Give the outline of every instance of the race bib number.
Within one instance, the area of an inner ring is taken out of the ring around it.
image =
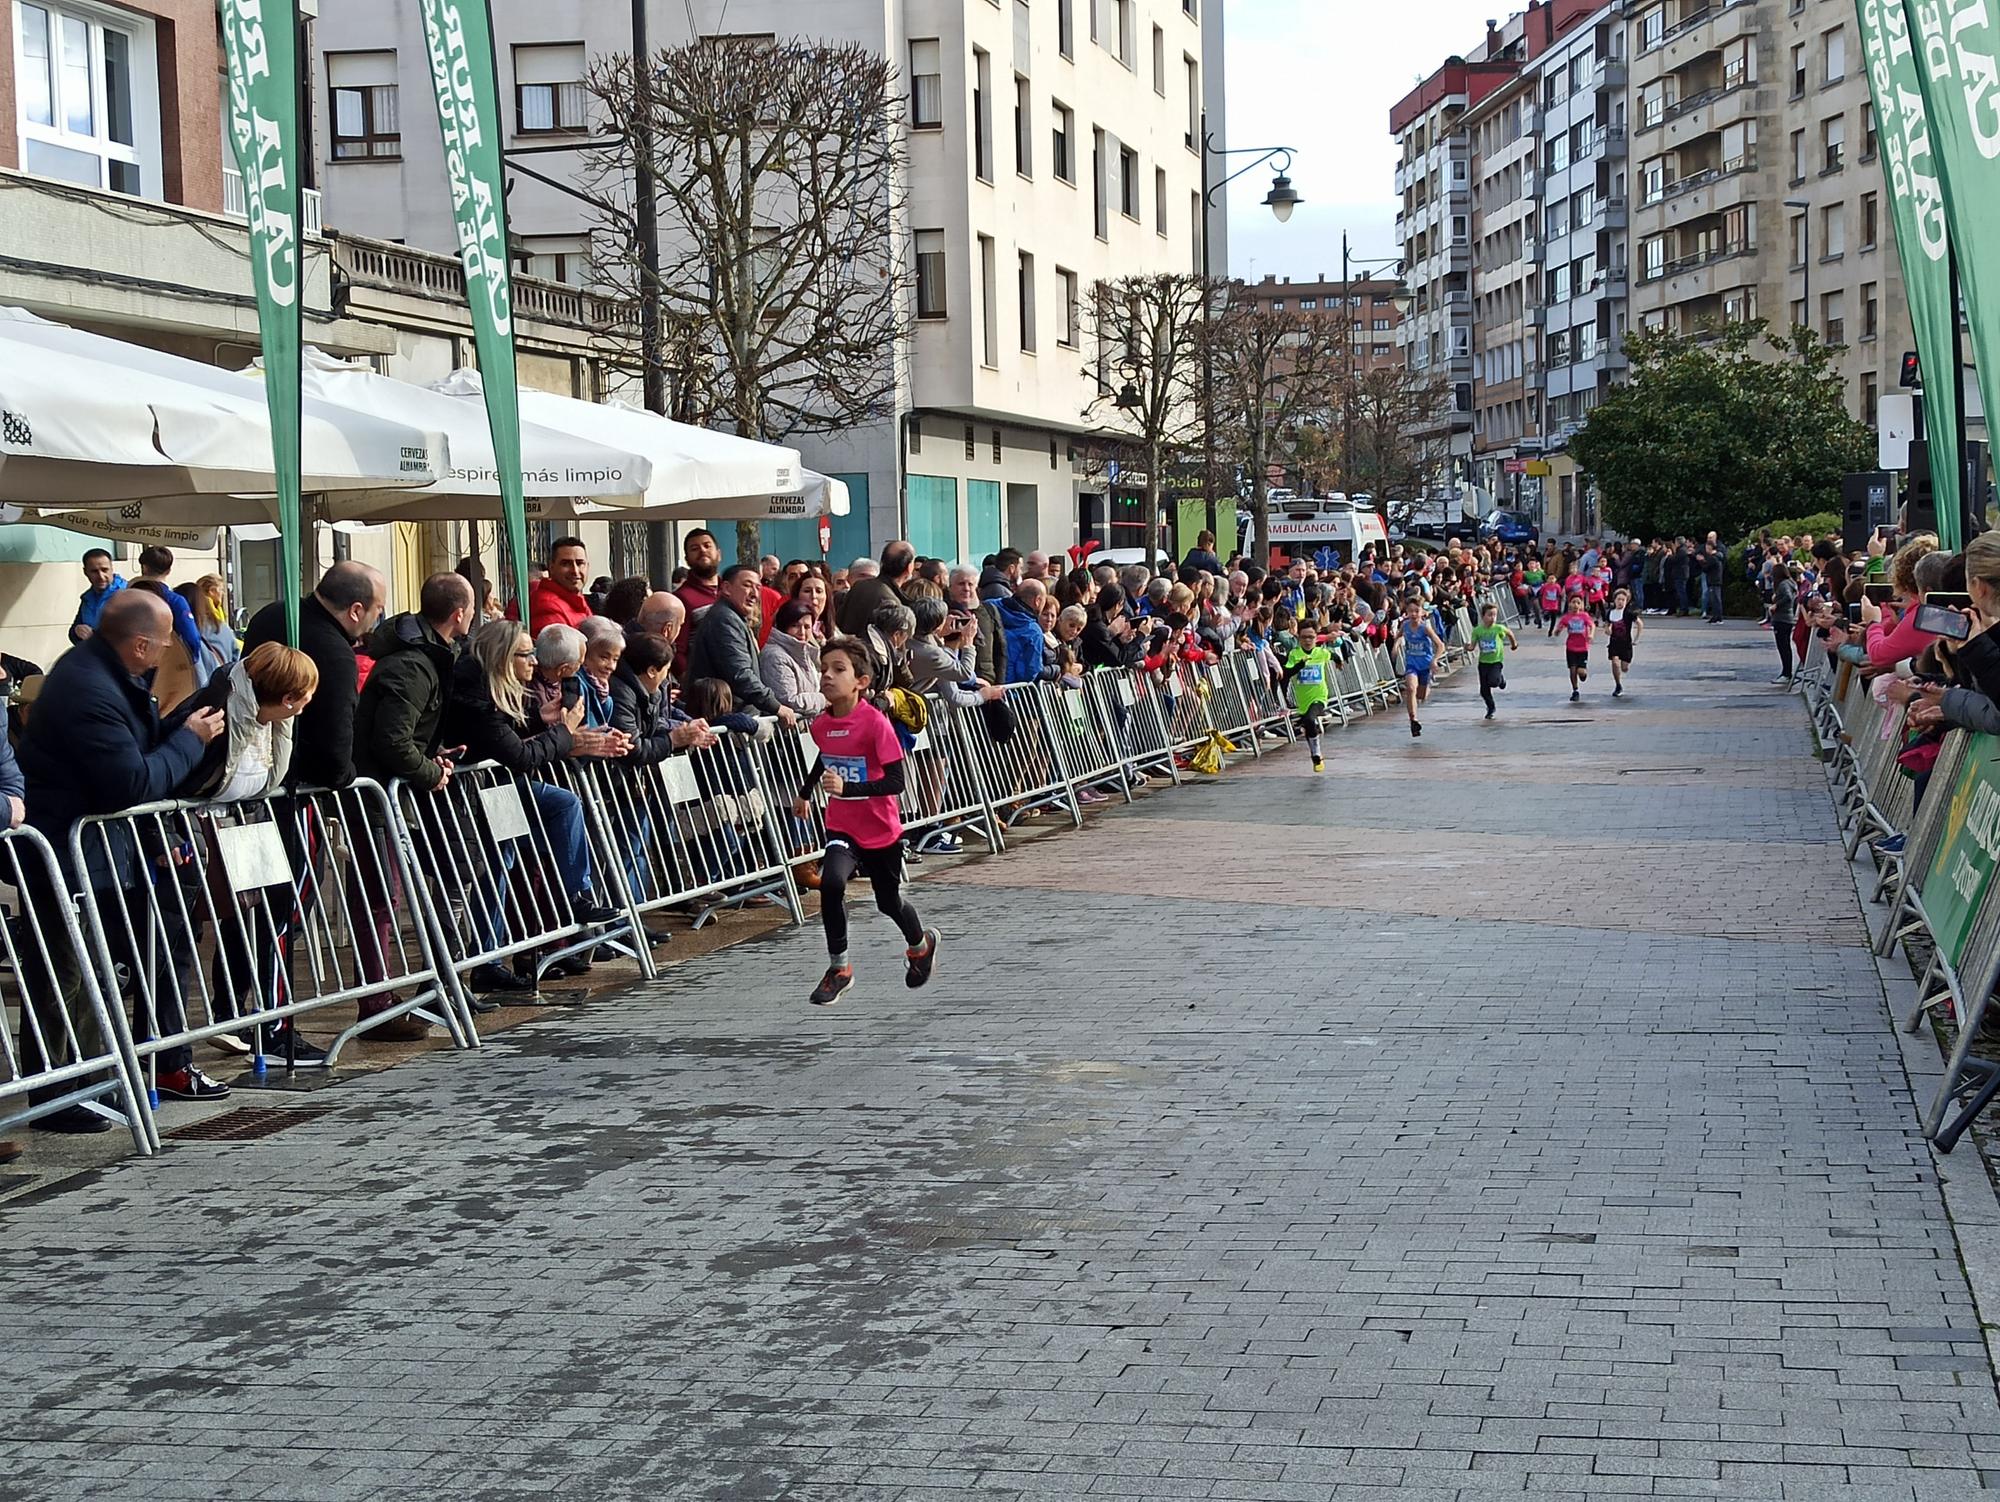
[[[824,757],[826,770],[837,773],[844,783],[859,783],[868,781],[866,757],[846,757],[829,755]]]
[[[1324,671],[1322,665],[1314,663],[1303,666],[1298,673],[1298,678],[1301,683],[1312,685],[1318,685],[1324,683]]]

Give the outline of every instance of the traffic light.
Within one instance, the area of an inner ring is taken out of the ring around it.
[[[1920,389],[1922,384],[1919,358],[1916,351],[1905,351],[1902,359],[1899,385],[1905,389]]]

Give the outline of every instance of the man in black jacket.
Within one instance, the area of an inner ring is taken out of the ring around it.
[[[330,566],[300,609],[299,645],[319,670],[319,688],[294,725],[294,754],[289,780],[292,785],[341,789],[354,779],[354,730],[359,691],[356,647],[380,623],[386,604],[386,582],[379,570],[346,560]],[[285,641],[285,616],[282,602],[272,602],[257,613],[247,627],[243,648],[245,655],[266,641]]]
[[[356,774],[388,784],[397,778],[434,793],[448,786],[454,763],[439,753],[441,728],[457,643],[469,630],[476,609],[472,587],[459,573],[439,573],[425,580],[417,611],[384,620],[369,638],[368,650],[375,663],[356,704],[353,757]],[[378,865],[358,895],[366,914],[354,910],[357,960],[365,980],[378,983],[386,979],[397,895],[386,865]],[[406,1014],[375,1027],[366,1036],[387,1041],[409,1041],[429,1035],[428,1023]],[[359,1010],[364,1020],[396,1005],[393,992],[383,991],[363,1000]]]
[[[751,621],[762,591],[757,565],[740,563],[723,570],[717,603],[708,609],[694,629],[688,652],[688,682],[713,677],[729,685],[737,711],[775,716],[788,729],[797,722],[794,711],[780,703],[762,679],[758,666],[758,651]]]
[[[451,762],[438,756],[439,734],[458,640],[468,633],[475,608],[470,585],[456,572],[431,575],[423,587],[419,611],[383,621],[368,640],[374,666],[358,701],[354,727],[354,760],[357,772],[385,783],[402,778],[434,792],[444,787],[450,779]]]
[[[20,751],[29,824],[46,835],[64,865],[64,885],[73,891],[89,885],[107,906],[106,931],[115,962],[144,983],[134,1031],[144,1040],[149,1020],[169,1034],[182,1028],[184,992],[193,939],[176,917],[168,880],[156,888],[152,868],[128,831],[114,825],[85,844],[85,870],[70,868],[70,830],[79,820],[169,798],[198,762],[208,742],[225,732],[225,717],[215,709],[191,714],[170,729],[162,724],[151,691],[151,676],[174,633],[173,617],[159,596],[136,590],[118,592],[105,605],[94,634],[52,665]],[[51,945],[55,994],[32,986],[22,1021],[22,1063],[27,1074],[100,1050],[97,1024],[84,1008],[79,958],[60,943]],[[169,1099],[210,1100],[230,1091],[195,1068],[185,1044],[157,1054],[158,1092]],[[74,1132],[103,1131],[110,1122],[78,1105],[37,1120],[39,1129]],[[31,889],[30,907],[52,912],[67,896]],[[73,1082],[35,1096],[45,1100],[76,1088]],[[146,933],[144,961],[134,945],[137,931]],[[165,921],[155,929],[143,916],[155,910]],[[68,1041],[73,1024],[80,1054],[72,1055]],[[120,909],[135,918],[130,926],[116,920]]]
[[[874,614],[883,607],[909,604],[902,590],[916,572],[916,551],[909,542],[898,539],[887,543],[882,551],[880,574],[874,577],[855,580],[845,594],[836,602],[834,616],[842,634],[864,638]]]
[[[386,606],[387,582],[378,570],[354,561],[333,563],[300,607],[299,645],[319,670],[319,685],[308,707],[296,718],[288,786],[341,790],[354,781],[354,729],[359,692],[356,647],[380,622]],[[310,869],[314,876],[301,895],[310,908],[316,905],[328,851],[317,822],[305,816],[280,821],[295,870]],[[266,1029],[265,1053],[297,1063],[319,1063],[325,1053],[283,1023]],[[244,655],[267,641],[285,642],[284,603],[267,604],[251,619],[245,634]],[[354,863],[346,869],[348,910],[355,917],[366,913]],[[282,934],[286,969],[298,930],[310,914],[293,914]],[[273,978],[267,968],[260,970],[259,988],[270,988]],[[313,831],[308,848],[301,848],[304,830]]]

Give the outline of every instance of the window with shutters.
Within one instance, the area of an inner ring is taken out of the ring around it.
[[[912,39],[909,45],[912,86],[911,124],[914,129],[941,129],[943,124],[943,99],[941,69],[941,47],[937,38]]]
[[[942,229],[915,231],[917,316],[921,319],[942,319],[947,317],[945,233]]]
[[[588,130],[584,47],[580,44],[524,44],[513,47],[517,135],[580,134]]]
[[[330,150],[332,161],[397,158],[401,153],[396,54],[392,51],[329,54],[327,58],[329,97]]]

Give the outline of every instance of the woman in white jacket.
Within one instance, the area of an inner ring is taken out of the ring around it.
[[[819,648],[815,633],[816,622],[811,607],[794,599],[777,608],[772,631],[759,655],[759,676],[779,702],[803,716],[818,715],[828,707],[819,687]]]

